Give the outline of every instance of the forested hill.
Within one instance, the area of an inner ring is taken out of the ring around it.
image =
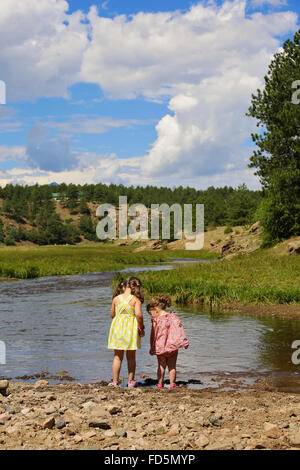
[[[205,230],[220,226],[248,225],[256,221],[255,213],[262,199],[262,191],[251,191],[244,184],[235,189],[231,187],[216,188],[210,187],[205,190],[179,187],[171,189],[164,187],[147,186],[143,187],[128,187],[113,184],[107,185],[99,183],[94,185],[79,185],[69,184],[33,186],[8,185],[0,189],[0,242],[9,245],[24,241],[28,241],[39,245],[54,244],[77,243],[85,239],[97,241],[95,228],[97,223],[96,209],[99,204],[109,203],[117,207],[119,203],[119,196],[127,196],[128,204],[140,203],[150,208],[152,204],[204,204],[205,210]]]

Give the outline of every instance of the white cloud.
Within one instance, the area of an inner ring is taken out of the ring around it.
[[[88,42],[87,31],[89,27],[81,22],[84,18],[83,13],[79,11],[70,15],[66,13],[68,9],[68,3],[63,0],[1,0],[0,21],[0,62],[1,80],[6,81],[8,102],[20,100],[31,100],[44,96],[48,97],[59,96],[67,97],[67,87],[78,81],[83,54]]]
[[[26,151],[25,147],[21,146],[15,146],[1,145],[0,148],[0,162],[6,162],[9,160],[17,161],[20,160],[24,160]]]
[[[244,145],[256,123],[244,115],[249,107],[252,92],[263,85],[263,79],[272,56],[281,43],[274,37],[297,29],[297,15],[292,12],[271,13],[265,16],[257,12],[247,18],[245,12],[246,0],[225,1],[219,8],[214,2],[196,4],[187,13],[139,13],[129,18],[122,16],[111,18],[100,18],[95,7],[90,10],[89,18],[93,31],[92,40],[84,55],[82,70],[82,80],[98,83],[112,98],[133,98],[140,95],[153,100],[159,99],[164,95],[169,95],[169,107],[172,113],[164,116],[156,126],[157,138],[143,161],[141,169],[144,178],[151,176],[157,179],[162,175],[169,180],[171,176],[184,183],[197,175],[207,177],[230,170],[229,175],[246,170],[251,150]]]
[[[148,125],[152,120],[145,121],[134,119],[115,119],[105,116],[100,116],[96,117],[93,115],[78,114],[68,116],[68,120],[63,122],[50,121],[44,122],[47,127],[56,129],[69,135],[82,133],[87,134],[100,134],[105,133],[114,128],[125,128],[130,129],[139,125]]]
[[[287,4],[287,0],[251,0],[251,4],[256,7],[258,6],[262,6],[266,4],[276,7],[286,6]]]
[[[213,1],[194,4],[188,12],[140,13],[127,17],[123,15],[110,18],[100,17],[96,7],[92,7],[88,15],[89,25],[81,22],[87,18],[80,11],[67,15],[68,3],[63,0],[1,0],[0,27],[0,62],[1,78],[7,82],[8,99],[34,99],[41,96],[68,96],[67,88],[78,81],[99,84],[106,95],[114,99],[129,99],[141,96],[148,100],[157,101],[168,99],[170,112],[164,116],[156,126],[157,138],[147,154],[139,160],[139,165],[125,169],[118,157],[103,158],[84,172],[72,168],[72,155],[67,152],[68,165],[55,170],[64,170],[55,176],[85,180],[102,174],[104,178],[127,178],[138,183],[174,182],[200,185],[204,183],[233,181],[244,176],[251,185],[255,184],[253,174],[246,167],[251,151],[244,144],[254,126],[254,122],[245,116],[252,92],[263,85],[263,79],[272,56],[280,47],[278,36],[297,31],[297,14],[289,11],[264,15],[258,12],[245,16],[246,0],[227,0],[220,7]],[[66,123],[48,123],[48,127],[55,127],[61,132],[103,132],[114,126],[137,125],[138,121],[111,120],[100,117],[96,119],[87,118]],[[53,167],[43,165],[42,156],[35,154],[35,162],[46,171],[37,178],[44,178]],[[19,177],[26,180],[31,177],[29,173]],[[276,6],[276,0],[269,0],[269,4]],[[76,156],[76,165],[81,161],[81,156]]]

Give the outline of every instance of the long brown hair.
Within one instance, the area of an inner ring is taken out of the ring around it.
[[[162,294],[162,295],[156,297],[151,299],[151,300],[147,305],[147,310],[148,312],[152,309],[157,307],[161,309],[161,310],[165,310],[166,308],[171,306],[172,300],[171,302],[171,297],[166,294]]]
[[[141,280],[136,277],[129,277],[124,281],[125,285],[125,288],[130,288],[132,295],[136,296],[141,302],[142,303],[144,302],[144,298]]]
[[[114,290],[112,299],[113,299],[119,295],[124,292],[125,288],[125,281],[122,279],[121,279],[116,286]]]

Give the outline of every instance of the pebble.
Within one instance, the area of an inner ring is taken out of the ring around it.
[[[300,430],[293,432],[289,435],[289,440],[292,445],[298,446],[299,445],[300,447]]]
[[[108,412],[112,415],[118,414],[118,413],[122,412],[122,408],[117,406],[109,406],[107,409]]]
[[[8,388],[9,384],[8,380],[0,380],[0,389],[1,391],[5,391]]]
[[[67,426],[66,425],[66,424],[64,420],[65,419],[59,418],[57,422],[56,423],[56,428],[58,429],[62,429]]]
[[[127,432],[124,428],[120,428],[116,430],[115,435],[118,437],[127,437]]]
[[[34,384],[34,388],[44,387],[50,384],[49,383],[47,380],[39,380]]]
[[[89,427],[104,429],[106,430],[111,428],[110,424],[106,421],[102,420],[93,419],[89,421]]]
[[[199,435],[197,439],[195,441],[196,446],[199,447],[203,448],[207,446],[209,444],[209,440],[206,436],[202,434],[203,435]]]
[[[53,428],[55,424],[55,420],[54,417],[53,417],[46,419],[43,423],[42,425],[43,429],[51,429]]]

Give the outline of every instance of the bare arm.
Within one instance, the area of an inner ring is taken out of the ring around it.
[[[150,345],[151,347],[153,342],[155,331],[155,327],[152,323],[152,327],[150,337]]]
[[[157,326],[153,323],[152,322],[152,327],[150,337],[150,348],[149,352],[152,356],[153,355],[152,350],[152,346],[154,338],[155,332],[155,326]]]
[[[139,328],[144,329],[143,314],[142,315],[141,303],[139,299],[136,299],[135,306],[134,304],[135,314],[138,324]]]
[[[110,315],[112,319],[113,318],[115,317],[115,299],[113,299],[111,309]]]

